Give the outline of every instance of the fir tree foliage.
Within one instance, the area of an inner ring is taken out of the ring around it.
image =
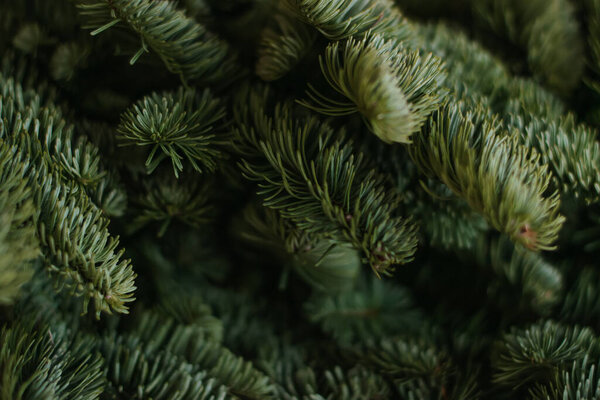
[[[181,88],[175,93],[153,94],[141,100],[121,115],[121,122],[117,130],[119,139],[122,145],[151,146],[145,165],[149,174],[153,172],[164,159],[169,159],[172,164],[175,176],[178,177],[184,167],[183,161],[188,162],[195,170],[200,172],[204,170],[213,171],[216,167],[216,160],[222,156],[222,152],[215,146],[223,143],[223,137],[219,137],[216,124],[224,117],[224,111],[216,98],[215,100],[207,89],[201,93]]]
[[[96,35],[116,26],[122,26],[138,36],[141,42],[140,49],[129,59],[132,65],[146,52],[153,51],[163,62],[169,71],[180,76],[182,81],[200,80],[207,83],[211,83],[235,73],[234,65],[229,58],[229,50],[227,44],[211,34],[205,27],[188,17],[171,1],[163,1],[157,2],[149,0],[85,0],[78,3],[81,15],[85,18],[86,23],[85,27],[92,30],[91,34]]]
[[[497,354],[493,362],[495,370],[494,380],[501,385],[513,388],[519,388],[531,383],[547,384],[551,382],[556,371],[565,368],[569,368],[574,361],[581,359],[587,354],[597,357],[597,339],[589,328],[577,326],[565,326],[550,320],[534,324],[522,330],[513,329],[510,333],[506,334],[497,345]]]
[[[352,290],[333,295],[319,293],[314,295],[305,305],[305,311],[310,319],[322,325],[323,330],[331,334],[336,340],[345,345],[362,341],[385,337],[394,332],[416,330],[421,324],[420,320],[422,316],[415,307],[409,293],[401,287],[395,287],[388,283],[373,279]]]
[[[525,51],[530,69],[550,86],[560,91],[568,91],[573,89],[580,79],[583,71],[583,43],[580,30],[576,21],[574,7],[569,1],[563,0],[542,1],[538,0],[526,2],[511,0],[486,0],[472,2],[477,16],[486,23],[487,27],[511,41]]]
[[[0,367],[3,379],[0,394],[2,398],[23,400],[28,399],[78,399],[87,400],[98,399],[104,388],[103,359],[98,352],[89,352],[95,341],[85,336],[75,337],[63,328],[34,327],[30,321],[25,325],[4,326],[0,334]]]
[[[272,388],[270,383],[264,375],[254,368],[251,363],[235,355],[220,344],[201,335],[198,324],[176,324],[172,320],[161,318],[155,318],[150,314],[144,314],[129,341],[139,340],[147,346],[145,350],[149,358],[153,358],[162,351],[184,360],[196,371],[204,371],[207,377],[214,381],[215,386],[226,385],[228,393],[234,396],[251,399],[269,398]]]
[[[237,150],[245,156],[241,165],[245,176],[259,184],[258,194],[262,197],[265,206],[279,211],[283,217],[289,219],[306,232],[348,242],[361,252],[376,274],[385,273],[395,264],[408,262],[414,253],[416,244],[415,225],[402,217],[394,215],[394,204],[399,204],[399,198],[382,190],[383,178],[374,171],[365,170],[363,157],[352,154],[351,143],[343,141],[343,132],[337,132],[313,118],[293,121],[288,105],[277,105],[271,117],[266,112],[264,103],[267,92],[249,91],[243,96],[236,117],[238,125],[235,131]]]
[[[194,366],[169,353],[161,353],[149,354],[135,337],[120,337],[118,338],[108,338],[102,344],[101,351],[105,358],[108,367],[107,376],[110,385],[105,394],[106,398],[125,399],[147,398],[160,399],[229,399],[234,398],[227,395],[225,387],[219,385],[204,372],[195,370]]]
[[[0,128],[0,138],[17,147],[22,159],[27,161],[26,178],[31,187],[36,208],[37,235],[47,269],[57,280],[58,287],[69,287],[74,294],[83,295],[85,308],[91,299],[94,303],[97,316],[102,311],[126,312],[134,290],[134,274],[129,260],[123,258],[123,250],[118,250],[119,239],[110,235],[107,228],[109,221],[98,206],[92,202],[85,190],[86,186],[93,188],[107,173],[101,169],[96,148],[84,140],[79,141],[80,149],[74,151],[72,126],[66,123],[59,108],[49,101],[45,107],[41,106],[43,99],[30,88],[24,89],[9,78],[3,86],[5,93],[0,100],[2,108],[0,112],[3,122]]]
[[[546,192],[551,178],[545,166],[539,164],[539,155],[520,145],[515,137],[502,132],[495,120],[487,120],[482,111],[463,113],[464,104],[450,102],[435,114],[410,150],[411,156],[422,171],[430,176],[437,177],[459,196],[465,199],[469,205],[483,215],[491,226],[506,234],[514,240],[533,250],[552,249],[564,219],[559,213],[559,194],[555,192],[546,197]]]
[[[73,293],[84,297],[84,311],[86,311],[89,301],[93,301],[98,318],[101,311],[127,313],[127,303],[133,302],[134,280],[135,276],[129,260],[123,258],[124,251],[117,249],[119,243],[118,238],[112,237],[108,230],[108,221],[99,209],[90,202],[88,197],[82,194],[72,195],[74,188],[60,183],[58,175],[52,175],[43,170],[41,174],[36,177],[39,181],[41,175],[45,181],[41,187],[38,202],[40,209],[39,235],[47,270],[55,276],[59,287],[66,287]]]
[[[350,38],[344,42],[334,42],[329,45],[320,61],[321,69],[329,85],[340,94],[347,98],[349,102],[342,102],[329,98],[313,88],[307,93],[310,100],[301,103],[314,110],[328,115],[341,116],[359,112],[372,132],[386,143],[410,143],[412,134],[418,132],[431,112],[438,107],[442,99],[440,88],[441,73],[440,60],[430,55],[423,57],[415,50],[403,49],[394,41],[385,41],[383,37],[370,35],[359,41]]]
[[[489,295],[499,300],[503,293],[510,294],[509,287],[517,293],[517,298],[521,304],[516,305],[518,309],[522,308],[532,310],[541,315],[547,315],[558,302],[563,294],[563,278],[558,268],[545,261],[541,255],[524,250],[521,246],[514,245],[504,236],[491,240],[489,246],[479,246],[477,250],[481,250],[479,262],[482,267],[491,268],[495,276],[488,290]],[[509,296],[514,300],[512,292]]]
[[[314,27],[328,39],[334,41],[346,39],[350,37],[360,37],[369,31],[400,40],[404,40],[410,37],[410,31],[401,14],[390,0],[377,0],[373,1],[367,0],[335,0],[331,1],[317,0],[285,0],[289,8],[303,21]]]
[[[549,120],[528,115],[523,119],[506,120],[507,125],[520,133],[523,144],[537,149],[543,158],[543,162],[552,167],[554,174],[554,186],[567,195],[579,197],[589,202],[596,202],[600,194],[599,166],[600,156],[600,147],[597,141],[597,133],[595,129],[584,124],[577,124],[573,115],[569,114],[557,120]]]
[[[309,53],[317,38],[317,33],[311,27],[289,13],[285,13],[285,9],[273,17],[273,22],[267,27],[262,32],[257,62],[255,68],[256,74],[262,79],[266,81],[271,81],[279,79],[286,75],[291,70]]]
[[[136,230],[150,223],[155,222],[159,223],[157,236],[163,236],[171,223],[175,220],[197,227],[204,225],[211,220],[210,214],[213,209],[210,203],[210,190],[213,186],[210,181],[195,179],[189,175],[176,179],[164,173],[154,179],[144,182],[144,188],[136,198],[132,199],[133,206],[137,209],[137,216],[132,222],[131,229]]]
[[[0,0],[0,397],[8,399],[400,400],[599,399],[600,275],[597,270],[600,179],[598,141],[599,1],[427,0]]]
[[[598,365],[591,364],[589,358],[586,356],[581,360],[574,361],[570,370],[565,370],[557,374],[555,381],[548,386],[539,386],[532,391],[532,398],[537,399],[547,399],[552,398],[561,399],[587,399],[594,400],[600,398],[600,386],[597,377],[597,373]]]
[[[39,248],[33,219],[35,212],[31,190],[26,184],[25,166],[20,161],[19,151],[0,140],[0,253],[4,255],[0,259],[0,304],[11,304],[17,296],[22,285],[29,280],[33,272],[32,263],[39,255]]]
[[[356,250],[349,246],[333,239],[324,238],[306,233],[289,220],[284,218],[275,210],[259,208],[257,204],[253,203],[244,210],[244,226],[237,227],[240,233],[241,239],[260,251],[267,250],[283,267],[281,284],[285,285],[285,278],[289,268],[315,289],[324,292],[337,292],[349,289],[353,286],[361,267],[360,256]]]

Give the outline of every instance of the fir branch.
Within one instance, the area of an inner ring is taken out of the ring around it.
[[[278,339],[270,346],[264,348],[259,357],[259,366],[271,379],[275,385],[278,397],[284,400],[299,400],[312,395],[317,396],[317,378],[314,370],[306,365],[305,360],[305,354],[296,346],[291,346],[289,342]],[[322,400],[318,396],[317,400]]]
[[[444,350],[425,340],[410,337],[406,339],[398,338],[387,338],[365,346],[359,351],[359,359],[376,372],[392,380],[399,389],[410,387],[420,380],[424,381],[431,391],[442,392],[447,385],[449,378],[454,371],[448,353]]]
[[[591,60],[587,60],[593,72],[593,77],[586,82],[598,93],[600,93],[600,81],[599,81],[600,67],[600,1],[596,0],[586,0],[584,3],[587,16],[587,26],[588,30],[587,35],[587,39]]]
[[[447,250],[472,250],[476,244],[477,240],[490,229],[484,219],[467,204],[464,200],[457,197],[444,185],[437,181],[430,181],[426,183],[421,180],[421,186],[424,190],[417,191],[414,196],[406,200],[406,206],[416,215],[420,222],[421,232],[431,246]]]
[[[119,217],[124,215],[127,204],[127,197],[125,190],[115,172],[109,171],[105,178],[101,180],[95,188],[91,190],[90,197],[95,204],[108,216],[113,217]]]
[[[0,333],[0,374],[2,381],[0,392],[1,398],[20,400],[97,400],[104,387],[102,369],[103,361],[97,352],[90,353],[89,349],[93,346],[94,341],[82,336],[70,338],[67,332],[44,327],[35,327],[30,324],[17,324],[9,327],[5,326]]]
[[[316,28],[328,39],[333,41],[346,39],[350,37],[359,37],[370,31],[388,38],[403,41],[410,38],[410,28],[397,8],[388,0],[285,0],[289,8],[304,22]]]
[[[512,76],[507,66],[479,43],[469,38],[465,32],[448,26],[442,23],[432,25],[415,25],[419,40],[419,45],[444,60],[444,65],[447,72],[447,78],[443,83],[451,88],[456,96],[465,100],[472,98],[475,103],[487,102],[492,111],[496,112],[503,116],[518,114],[533,115],[553,120],[561,116],[565,110],[565,104],[554,94],[533,80]]]
[[[209,340],[221,343],[223,335],[223,325],[222,321],[213,315],[211,307],[205,303],[204,299],[197,295],[189,295],[178,293],[172,293],[164,295],[159,309],[162,314],[158,323],[163,324],[162,316],[166,315],[179,324],[192,325],[200,329],[202,336]]]
[[[590,127],[576,123],[573,115],[563,116],[565,106],[559,99],[536,83],[528,79],[512,78],[502,63],[477,44],[458,31],[441,26],[421,28],[422,44],[444,59],[449,75],[446,83],[452,83],[457,96],[473,96],[478,93],[489,98],[489,107],[500,114],[507,129],[516,130],[524,145],[536,148],[539,152],[543,163],[553,167],[555,186],[565,193],[591,202],[598,197],[598,168],[600,164],[595,132]],[[480,105],[485,100],[477,97],[473,100]]]
[[[3,120],[3,126],[0,126],[0,137],[14,145],[22,142],[20,134],[23,129],[27,130],[31,135],[27,140],[29,148],[29,157],[33,160],[50,159],[52,169],[58,171],[65,181],[75,182],[89,194],[93,195],[99,185],[109,186],[116,191],[115,195],[122,197],[124,193],[114,181],[108,178],[109,172],[113,173],[101,163],[99,149],[84,136],[76,135],[74,126],[65,120],[62,109],[55,105],[56,95],[53,89],[45,85],[37,85],[32,82],[26,82],[23,86],[12,77],[5,76],[0,73],[0,116]]]
[[[90,160],[88,152],[92,152],[94,158],[98,156],[93,147],[82,141],[83,152],[71,152],[72,130],[64,131],[65,121],[54,119],[62,114],[50,105],[39,109],[40,99],[29,90],[24,91],[17,85],[12,88],[11,93],[14,97],[0,97],[0,116],[3,122],[0,126],[0,137],[18,148],[21,155],[27,162],[27,178],[35,199],[37,232],[47,268],[55,275],[59,287],[66,285],[76,293],[84,295],[84,309],[87,309],[88,301],[93,300],[97,316],[103,311],[127,312],[126,302],[133,301],[134,275],[129,260],[122,259],[123,250],[117,252],[118,238],[111,237],[107,228],[109,222],[98,208],[92,203],[81,187],[96,174],[98,164]]]
[[[394,264],[402,264],[411,260],[416,246],[415,227],[408,221],[396,215],[396,208],[400,200],[398,196],[384,190],[384,178],[372,170],[368,172],[362,154],[355,155],[349,142],[343,141],[343,132],[337,132],[311,118],[295,121],[285,107],[277,106],[273,119],[264,114],[264,101],[258,93],[251,92],[242,96],[235,116],[237,123],[235,131],[237,151],[244,156],[241,166],[246,177],[259,185],[258,194],[262,197],[264,206],[277,210],[284,218],[289,219],[301,229],[310,234],[320,235],[349,243],[361,252],[376,274],[388,273]]]
[[[590,400],[596,400],[600,399],[600,380],[598,374],[599,365],[592,362],[589,355],[585,355],[582,359],[574,361],[570,370],[566,368],[556,374],[555,382],[553,382],[548,385],[538,385],[530,391],[533,400],[559,399]]]
[[[145,163],[148,174],[152,173],[158,166],[163,159],[170,159],[176,178],[183,169],[183,160],[189,162],[194,169],[200,173],[204,170],[215,171],[218,159],[224,156],[219,147],[226,139],[223,134],[215,133],[218,129],[218,125],[225,114],[218,99],[214,99],[208,89],[199,94],[190,89],[179,88],[178,92],[161,94],[155,93],[140,100],[121,115],[121,122],[117,130],[121,145],[152,146]]]
[[[211,202],[210,192],[214,187],[213,181],[205,178],[188,174],[175,180],[171,175],[162,174],[143,182],[143,189],[132,200],[135,217],[128,229],[135,231],[150,223],[157,222],[159,226],[157,234],[159,238],[163,236],[172,222],[176,220],[194,227],[200,227],[210,222],[214,206]]]
[[[33,272],[31,262],[39,256],[39,247],[36,235],[34,221],[35,209],[30,188],[27,185],[26,168],[21,162],[17,149],[8,146],[4,141],[0,140],[0,278],[0,304],[12,304],[19,293],[21,286],[30,279]]]
[[[88,197],[71,186],[62,183],[57,175],[49,172],[43,166],[33,174],[31,179],[36,185],[36,203],[39,209],[38,232],[47,270],[56,277],[59,288],[65,286],[71,289],[73,293],[84,296],[83,305],[86,313],[89,300],[93,301],[98,319],[101,311],[109,313],[113,311],[124,313],[128,312],[127,304],[133,300],[135,274],[128,259],[123,259],[124,250],[117,250],[120,238],[111,236],[107,228],[109,222],[98,208],[90,202]]]
[[[405,331],[416,332],[423,318],[414,305],[410,293],[404,288],[371,278],[370,282],[359,284],[355,290],[332,295],[324,293],[315,293],[304,306],[307,316],[312,322],[320,324],[325,332],[330,333],[342,346],[387,337]]]
[[[100,349],[106,360],[107,369],[106,376],[110,385],[107,389],[107,395],[117,398],[131,399],[142,398],[192,400],[207,400],[212,399],[227,400],[236,398],[227,394],[225,387],[217,383],[214,378],[208,377],[206,372],[197,370],[194,366],[184,361],[179,357],[169,353],[159,351],[151,352],[136,338],[132,336],[108,337],[101,342]]]
[[[255,68],[256,74],[262,79],[266,81],[271,81],[279,79],[284,76],[302,60],[310,51],[314,45],[316,38],[316,33],[311,27],[283,12],[275,15],[274,19],[273,26],[269,26],[263,30],[257,56],[258,57]]]
[[[570,287],[565,291],[565,295],[559,315],[562,320],[574,324],[579,324],[589,326],[596,330],[600,330],[600,298],[596,295],[597,291],[600,286],[600,276],[594,267],[584,267],[578,274],[576,279]]]
[[[418,132],[430,114],[440,105],[443,95],[440,85],[443,76],[440,60],[431,55],[421,56],[418,51],[399,47],[395,41],[385,41],[382,36],[370,35],[359,41],[352,39],[343,42],[333,42],[326,48],[325,55],[319,57],[322,72],[330,86],[349,101],[341,101],[325,96],[311,86],[307,94],[310,100],[301,100],[301,104],[320,113],[335,116],[343,116],[359,112],[370,130],[382,140],[387,143],[395,142],[410,143],[412,135]]]
[[[431,52],[444,61],[444,66],[448,76],[443,83],[452,89],[456,96],[461,96],[466,93],[471,96],[477,94],[493,97],[498,94],[503,94],[505,87],[509,85],[509,73],[501,61],[488,52],[481,44],[470,39],[465,33],[458,29],[450,27],[442,23],[423,25],[414,24],[419,47]]]
[[[216,385],[223,385],[231,395],[249,399],[269,399],[273,389],[267,377],[254,368],[250,362],[236,356],[223,346],[211,340],[207,340],[196,325],[177,325],[168,320],[160,319],[151,320],[151,315],[142,315],[142,321],[135,330],[138,337],[146,343],[145,352],[149,358],[162,351],[181,358],[192,365],[196,371],[204,371],[207,377],[214,379]]]
[[[583,124],[577,124],[573,113],[556,120],[548,120],[541,118],[535,118],[531,113],[522,119],[510,113],[511,116],[506,118],[506,123],[509,129],[514,129],[520,137],[523,144],[537,149],[540,153],[542,162],[552,167],[555,186],[565,195],[581,198],[587,202],[598,201],[600,197],[600,146],[597,141],[597,130]]]
[[[226,290],[207,285],[202,289],[205,300],[212,308],[215,315],[222,321],[224,329],[223,343],[229,349],[246,354],[257,354],[265,346],[275,341],[275,323],[269,317],[268,311],[272,309],[272,305],[267,301],[252,301],[254,295],[243,292]]]
[[[520,115],[524,118],[538,118],[549,121],[558,121],[566,112],[566,104],[555,94],[531,79],[524,79],[515,76],[510,80],[506,90],[509,97],[504,103],[500,102],[495,110],[499,113],[507,120],[509,115]]]
[[[183,82],[199,80],[205,83],[211,83],[224,79],[230,79],[236,72],[237,67],[229,54],[229,50],[227,44],[208,32],[205,27],[186,16],[184,12],[176,8],[176,3],[172,1],[132,0],[80,0],[78,4],[81,14],[86,20],[84,27],[93,30],[91,34],[96,35],[114,26],[123,26],[140,36],[141,47],[129,62],[134,63],[146,52],[152,50],[160,57],[169,71],[180,76]]]
[[[444,183],[458,196],[464,198],[471,207],[483,215],[490,225],[532,250],[552,249],[564,219],[559,213],[559,199],[557,191],[545,197],[551,177],[544,166],[539,164],[539,156],[516,143],[516,138],[508,136],[499,130],[495,121],[486,121],[482,111],[478,110],[474,113],[463,113],[460,103],[454,104],[450,103],[434,115],[410,150],[411,157],[426,175],[436,177]]]
[[[358,365],[346,371],[338,366],[323,372],[325,382],[319,390],[323,399],[328,399],[332,398],[342,400],[367,399],[381,399],[390,398],[392,392],[388,384],[382,377],[362,366]]]
[[[358,252],[354,249],[329,239],[308,234],[297,227],[290,220],[282,218],[276,210],[266,209],[252,202],[244,211],[244,225],[236,228],[243,240],[254,246],[260,252],[266,250],[270,252],[274,258],[286,268],[290,268],[315,289],[324,292],[336,292],[346,290],[353,286],[360,270],[361,262]],[[282,277],[287,276],[284,269]]]
[[[418,379],[398,385],[397,389],[401,399],[417,399],[421,400],[432,399],[472,400],[479,400],[483,398],[475,377],[471,375],[466,378],[462,376],[451,384],[439,387],[433,386],[425,379]]]
[[[496,350],[493,362],[495,383],[508,389],[518,389],[533,383],[544,384],[550,383],[556,372],[571,365],[575,361],[581,359],[587,354],[598,354],[597,338],[590,329],[577,326],[566,326],[553,321],[547,321],[534,324],[524,329],[513,329],[502,338],[496,345]]]
[[[530,310],[542,315],[548,315],[554,306],[561,299],[563,292],[563,276],[557,268],[547,262],[538,254],[527,251],[519,246],[515,246],[505,235],[499,239],[491,241],[488,245],[479,247],[480,251],[475,254],[480,266],[487,269],[491,269],[495,275],[487,291],[488,295],[500,303],[503,295],[509,304],[501,304],[501,308],[508,310],[512,313],[526,312]]]
[[[501,37],[507,38],[515,45],[526,51],[528,63],[531,71],[546,82],[550,86],[561,92],[566,93],[573,89],[580,81],[584,66],[583,43],[578,23],[575,17],[575,10],[572,4],[566,0],[536,0],[525,2],[518,0],[487,0],[472,2],[476,15]]]

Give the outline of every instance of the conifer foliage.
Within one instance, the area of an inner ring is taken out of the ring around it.
[[[600,253],[600,143],[600,0],[179,0],[0,0],[0,400],[130,400],[355,400],[600,399]]]

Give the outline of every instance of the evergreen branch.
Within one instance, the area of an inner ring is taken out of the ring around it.
[[[415,24],[419,46],[444,60],[444,66],[448,76],[443,83],[450,87],[456,96],[474,96],[478,94],[494,98],[499,95],[504,95],[506,87],[510,85],[509,73],[501,61],[488,52],[481,44],[470,39],[465,33],[458,29],[450,27],[443,23],[422,25]]]
[[[400,398],[405,399],[443,399],[466,400],[480,400],[482,394],[474,377],[469,377],[465,379],[461,376],[462,379],[458,379],[450,386],[445,384],[440,387],[433,386],[425,379],[418,379],[397,385],[397,389],[399,393]]]
[[[426,175],[436,177],[444,183],[458,196],[464,198],[471,207],[483,215],[490,225],[532,250],[553,249],[552,245],[565,218],[558,214],[559,201],[558,192],[545,196],[551,176],[546,171],[546,167],[539,164],[539,156],[516,143],[516,139],[499,132],[495,121],[485,121],[485,115],[480,109],[474,113],[462,113],[460,103],[454,104],[450,103],[435,114],[410,150],[411,157]]]
[[[587,15],[587,26],[588,30],[587,35],[587,39],[591,60],[588,60],[594,74],[593,78],[587,83],[598,93],[600,93],[600,83],[598,75],[600,74],[600,1],[596,0],[587,0],[584,2],[585,6],[585,11]]]
[[[234,292],[207,285],[202,289],[205,300],[212,308],[215,315],[222,321],[224,329],[223,343],[230,349],[247,354],[257,354],[264,345],[275,341],[275,323],[267,316],[267,310],[271,309],[271,304],[266,301],[251,302],[252,295],[242,292]]]
[[[587,267],[580,271],[574,283],[565,292],[565,297],[559,314],[562,320],[571,323],[589,326],[597,330],[600,328],[600,298],[596,295],[597,291],[600,286],[600,276],[595,268]]]
[[[525,329],[513,329],[502,338],[497,344],[496,354],[493,360],[494,374],[494,382],[499,385],[510,389],[521,388],[532,383],[545,384],[550,383],[556,372],[569,366],[575,361],[582,358],[587,354],[597,354],[597,340],[590,328],[584,328],[577,326],[567,326],[551,321],[547,321],[531,325]]]
[[[3,398],[18,400],[97,400],[104,387],[104,381],[102,371],[103,360],[97,352],[90,353],[89,348],[93,345],[93,341],[85,337],[69,338],[66,332],[42,327],[38,329],[30,324],[19,324],[9,327],[5,326],[0,333],[0,374],[2,381],[0,394]]]
[[[575,10],[572,4],[566,0],[536,0],[525,2],[518,0],[487,0],[472,2],[477,16],[487,23],[490,28],[502,37],[508,38],[511,42],[527,52],[527,60],[531,71],[546,82],[550,86],[563,93],[572,90],[580,81],[584,66],[583,45],[579,25],[575,17]]]
[[[204,371],[207,377],[215,380],[215,384],[224,386],[229,394],[243,398],[252,399],[263,399],[270,398],[273,389],[267,377],[254,368],[250,362],[236,356],[227,349],[214,341],[206,339],[195,325],[175,325],[172,320],[157,319],[147,314],[142,316],[141,322],[135,330],[140,339],[146,343],[146,353],[149,357],[162,351],[182,358],[192,365],[196,371]]]
[[[510,304],[517,300],[517,306],[503,308],[514,312],[522,309],[531,310],[543,315],[547,315],[562,296],[563,286],[563,276],[557,268],[548,263],[538,254],[527,251],[520,247],[515,246],[503,235],[499,240],[494,240],[487,246],[487,255],[485,251],[476,256],[481,267],[491,268],[495,275],[488,290],[489,297],[501,298],[503,293],[510,293],[509,300]]]
[[[574,361],[570,370],[564,369],[556,374],[555,382],[550,383],[550,385],[538,385],[530,391],[533,400],[557,399],[592,400],[596,400],[600,399],[600,380],[598,374],[599,365],[592,362],[589,355],[585,355],[582,359]]]
[[[387,143],[395,142],[410,143],[412,135],[418,132],[428,117],[439,105],[443,96],[440,84],[443,77],[440,60],[430,55],[422,57],[418,51],[401,48],[393,41],[386,42],[382,37],[370,35],[359,41],[352,39],[343,42],[333,42],[327,48],[324,56],[319,58],[322,72],[330,86],[349,101],[339,101],[329,98],[317,91],[311,85],[307,94],[311,100],[302,100],[301,104],[320,113],[335,116],[341,116],[359,112],[370,130],[382,140]]]
[[[152,222],[156,222],[160,224],[157,235],[162,238],[173,219],[194,227],[201,227],[212,220],[210,215],[214,208],[210,201],[211,199],[210,192],[213,185],[212,181],[200,177],[187,174],[179,179],[175,179],[171,176],[163,174],[160,177],[143,181],[143,189],[132,201],[136,215],[129,229],[134,231]]]
[[[332,335],[341,345],[345,345],[383,338],[407,330],[416,331],[423,317],[415,308],[410,293],[405,289],[389,283],[371,279],[354,290],[332,295],[324,293],[314,294],[304,306],[308,318],[315,323],[319,323],[324,331]]]
[[[15,145],[21,141],[20,132],[24,128],[33,136],[29,139],[30,153],[28,157],[37,160],[42,158],[51,160],[52,168],[58,171],[65,181],[75,182],[90,195],[96,193],[99,185],[109,186],[116,192],[115,196],[123,197],[124,193],[113,180],[108,177],[109,172],[101,162],[98,148],[89,141],[86,137],[75,135],[74,126],[66,121],[63,115],[63,111],[55,105],[55,92],[49,87],[28,82],[23,86],[14,78],[0,74],[0,117],[3,121],[0,134],[9,144]]]
[[[522,119],[518,117],[508,118],[506,122],[510,129],[514,129],[520,135],[522,144],[535,148],[540,152],[542,162],[553,168],[555,185],[562,193],[591,202],[600,200],[600,146],[597,141],[597,130],[583,124],[576,124],[574,114],[569,114],[555,121],[547,120],[530,115]]]
[[[415,193],[415,198],[409,198],[406,202],[407,207],[415,214],[420,222],[421,231],[431,246],[447,250],[468,250],[473,248],[477,241],[489,228],[485,220],[462,199],[458,198],[444,185],[435,180],[427,183],[420,181],[424,189]]]
[[[444,84],[451,88],[456,97],[467,101],[472,98],[473,103],[487,103],[492,111],[506,117],[516,114],[526,116],[532,115],[550,120],[554,120],[560,117],[565,111],[565,104],[554,94],[533,80],[512,76],[506,65],[477,42],[469,38],[466,33],[440,23],[440,24],[420,26],[416,24],[420,46],[443,59],[447,77]]]
[[[565,106],[558,98],[530,80],[512,78],[503,64],[478,45],[459,32],[439,25],[434,29],[430,27],[421,28],[422,44],[444,59],[449,75],[447,82],[455,85],[454,90],[457,95],[468,97],[478,93],[489,98],[490,108],[502,116],[507,129],[517,131],[523,145],[536,148],[541,156],[542,162],[549,165],[554,173],[555,186],[565,193],[591,201],[598,197],[598,167],[600,163],[595,131],[585,125],[576,123],[573,115],[563,116]],[[475,98],[474,103],[482,103],[485,99]]]
[[[276,210],[265,208],[253,203],[244,210],[244,224],[237,229],[242,239],[255,247],[259,251],[268,250],[277,261],[287,268],[291,268],[295,272],[306,282],[317,290],[327,292],[335,292],[349,289],[353,286],[358,275],[361,265],[360,257],[356,250],[332,240],[308,234],[295,226],[290,220],[282,218]]]
[[[320,235],[349,243],[362,252],[376,274],[387,273],[392,265],[405,263],[411,260],[416,247],[415,226],[397,215],[395,210],[400,201],[399,196],[384,191],[384,178],[372,170],[367,170],[362,154],[355,155],[349,142],[343,142],[343,132],[336,132],[312,118],[296,122],[285,107],[277,106],[273,120],[264,114],[264,102],[256,92],[240,96],[240,103],[236,113],[235,145],[239,153],[244,155],[241,167],[246,177],[259,185],[258,193],[262,198],[265,206],[279,211],[282,217],[289,219],[298,227],[309,234]]]
[[[284,400],[296,400],[303,399],[312,395],[318,396],[317,392],[317,381],[315,371],[306,365],[304,355],[300,348],[291,345],[286,341],[279,339],[262,351],[260,355],[259,364],[260,368],[269,376],[274,383],[276,388],[278,397]],[[318,400],[322,399],[317,396]]]
[[[157,322],[157,326],[163,324],[163,319],[165,315],[173,319],[176,323],[189,326],[192,325],[200,330],[202,336],[209,340],[221,343],[223,335],[223,325],[222,321],[214,316],[210,306],[205,303],[204,299],[197,295],[191,295],[170,293],[164,296],[159,309],[163,315],[161,315]]]
[[[258,57],[255,68],[256,74],[262,79],[266,81],[271,81],[276,80],[284,76],[302,60],[311,50],[316,40],[316,33],[311,27],[296,19],[283,13],[275,15],[273,26],[269,26],[263,30],[258,50]]]
[[[164,158],[170,159],[176,178],[184,167],[182,160],[186,160],[198,173],[204,170],[215,171],[217,164],[217,159],[223,157],[222,151],[217,147],[223,143],[224,138],[218,136],[215,132],[218,124],[225,114],[224,110],[221,106],[219,100],[213,98],[207,89],[201,94],[194,91],[181,88],[174,93],[153,94],[144,98],[136,103],[121,116],[121,122],[117,130],[122,145],[152,146],[145,163],[148,173],[152,173]]]
[[[391,398],[392,392],[389,384],[383,377],[359,364],[351,368],[344,368],[337,365],[324,370],[310,367],[305,362],[306,356],[295,346],[291,346],[287,343],[278,343],[261,356],[260,365],[277,385],[278,398],[285,400],[302,400],[309,399],[319,400],[332,399],[345,400],[368,399],[384,399]]]
[[[323,372],[325,382],[319,390],[323,399],[328,399],[332,398],[342,400],[389,398],[392,392],[386,381],[379,375],[359,365],[358,365],[346,371],[338,366]]]
[[[51,174],[43,167],[30,178],[36,186],[36,202],[39,211],[38,232],[47,269],[56,277],[59,287],[67,286],[75,293],[84,296],[84,312],[87,311],[88,301],[93,301],[98,319],[101,311],[127,313],[128,309],[126,304],[133,301],[134,284],[135,274],[128,259],[122,259],[124,250],[117,250],[120,238],[111,236],[107,228],[109,222],[98,208],[90,202],[88,197],[71,186],[62,183],[56,174]]]
[[[212,399],[227,400],[236,398],[227,394],[225,387],[217,383],[214,378],[208,377],[206,372],[197,370],[194,366],[184,361],[179,357],[164,351],[149,352],[145,345],[136,338],[131,336],[108,337],[101,342],[100,349],[106,360],[107,370],[106,374],[109,385],[107,392],[115,398],[133,399],[138,398],[192,400],[207,400]]]
[[[97,163],[89,160],[93,158],[85,155],[91,150],[94,157],[99,157],[93,147],[80,140],[85,149],[81,152],[71,152],[72,129],[64,130],[64,120],[54,118],[61,113],[51,105],[39,109],[40,98],[30,90],[23,91],[18,84],[11,89],[12,98],[0,97],[0,137],[18,148],[21,155],[27,162],[27,179],[35,199],[37,232],[46,266],[58,280],[59,286],[68,285],[76,293],[84,295],[84,310],[90,300],[94,301],[97,317],[101,311],[128,312],[125,303],[133,301],[132,294],[134,290],[134,275],[129,260],[122,260],[123,250],[117,252],[118,238],[111,237],[107,228],[109,222],[81,188],[88,181],[94,181]]]
[[[14,147],[9,147],[4,141],[0,140],[0,275],[0,304],[12,304],[18,295],[22,285],[29,280],[33,272],[31,262],[39,256],[39,247],[35,231],[34,221],[35,209],[30,188],[26,186],[27,181],[25,173],[26,169],[21,162],[18,152]]]
[[[108,216],[113,217],[118,217],[123,216],[127,205],[127,196],[124,187],[122,187],[119,180],[114,172],[110,171],[105,178],[101,180],[95,188],[91,190],[90,197],[95,204]]]
[[[397,8],[388,0],[286,0],[286,6],[304,22],[316,28],[328,39],[334,41],[346,39],[350,37],[359,37],[370,31],[388,38],[403,41],[409,39],[411,34],[410,28]]]
[[[369,345],[360,351],[359,356],[372,370],[392,380],[400,388],[413,382],[423,379],[431,389],[436,388],[440,390],[445,386],[452,371],[452,367],[447,352],[430,343],[415,338],[399,339],[385,339]]]
[[[141,46],[129,63],[134,64],[142,54],[151,50],[157,54],[170,72],[179,75],[183,82],[198,80],[207,83],[212,83],[225,78],[231,79],[237,68],[234,62],[228,54],[229,50],[227,44],[208,32],[205,27],[186,16],[184,12],[176,9],[176,3],[172,1],[133,0],[79,0],[80,13],[86,20],[85,28],[93,29],[92,35],[98,34],[116,25],[123,25],[141,37]]]
[[[509,96],[505,102],[499,104],[498,111],[506,120],[510,120],[509,115],[520,115],[527,119],[532,117],[550,121],[557,121],[566,113],[566,104],[555,94],[531,79],[525,79],[513,76],[506,90]]]

